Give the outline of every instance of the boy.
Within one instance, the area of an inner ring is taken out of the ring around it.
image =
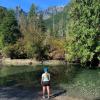
[[[41,81],[43,92],[43,98],[45,98],[45,95],[47,89],[48,98],[49,100],[50,94],[50,74],[48,72],[48,68],[46,66],[44,69],[44,73],[42,75]]]

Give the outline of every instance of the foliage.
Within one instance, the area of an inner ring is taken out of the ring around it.
[[[5,46],[9,44],[14,44],[21,35],[18,29],[18,25],[13,11],[12,10],[8,10],[6,13],[5,17],[3,19],[2,23],[0,25],[0,36],[1,40],[0,38],[0,43],[4,45]]]
[[[57,14],[52,13],[50,18],[46,19],[45,22],[47,29],[50,30],[50,35],[54,37],[65,37],[65,32],[67,21],[68,15],[67,17],[67,12],[68,6],[65,6],[64,10],[61,12],[55,13]],[[66,21],[65,22],[65,20],[66,20]],[[48,23],[49,23],[49,24],[48,25]]]
[[[73,0],[70,7],[69,13],[70,17],[69,21],[69,25],[67,26],[67,30],[69,34],[69,38],[73,38],[68,40],[67,41],[66,46],[67,58],[68,59],[72,61],[72,60],[79,59],[81,60],[81,62],[91,61],[96,53],[100,51],[100,27],[99,29],[100,23],[100,13],[99,15],[100,9],[100,2],[99,0],[93,1],[95,0]]]
[[[7,46],[3,49],[4,55],[4,56],[9,57],[12,59],[18,59],[25,58],[23,59],[27,58],[27,54],[25,53],[25,49],[22,42],[17,42],[16,44]]]
[[[44,23],[43,16],[42,14],[38,15],[37,10],[38,10],[36,6],[33,4],[32,4],[30,8],[30,12],[29,10],[27,17],[22,10],[22,13],[19,9],[19,15],[20,13],[18,21],[20,28],[21,33],[22,31],[22,36],[21,41],[23,42],[24,50],[25,54],[26,52],[27,58],[32,58],[37,57],[35,58],[41,59],[41,57],[45,54],[42,52],[46,52],[44,51],[43,51],[45,47],[43,44],[44,38],[45,38],[45,34],[44,34],[46,30]]]
[[[4,9],[0,7],[0,24],[2,23],[4,16],[5,18],[6,13],[6,9]]]
[[[43,19],[43,15],[44,14],[40,13],[39,18],[38,26],[40,29],[42,33],[46,32],[46,27],[45,23]]]
[[[33,18],[33,16],[37,16],[37,8],[35,4],[32,4],[30,8],[30,10],[28,16],[29,18]]]
[[[30,6],[30,10],[27,14],[19,7],[17,7],[17,14],[14,13],[14,11],[5,9],[4,8],[0,8],[0,51],[2,48],[3,54],[3,55],[8,57],[15,58],[37,58],[38,60],[49,59],[49,55],[53,52],[53,53],[64,54],[65,52],[63,51],[66,51],[66,59],[68,61],[75,61],[79,60],[83,63],[89,61],[94,61],[95,58],[100,59],[100,27],[100,13],[99,15],[100,9],[100,2],[99,0],[93,1],[95,0],[72,0],[70,4],[67,5],[69,6],[65,6],[64,11],[60,12],[61,13],[54,14],[52,13],[50,18],[46,20],[43,19],[43,13],[39,13],[37,8],[36,5],[32,4],[31,8]],[[56,49],[56,51],[54,50],[52,49]]]
[[[48,60],[49,59],[48,52],[49,54],[49,49],[50,49],[48,45],[37,45],[36,52],[35,51],[36,55],[36,59],[39,60]]]
[[[3,22],[3,18],[5,17],[7,11],[5,11],[7,10],[0,7],[0,27],[2,22]],[[4,45],[3,40],[3,35],[1,34],[1,30],[0,32],[0,49],[2,49]]]

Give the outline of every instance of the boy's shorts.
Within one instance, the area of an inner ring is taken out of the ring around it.
[[[44,81],[43,83],[42,81],[42,86],[50,86],[50,81]]]

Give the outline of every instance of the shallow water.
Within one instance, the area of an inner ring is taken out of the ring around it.
[[[99,98],[100,94],[100,69],[94,69],[96,70],[89,69],[85,69],[80,67],[80,65],[61,65],[57,66],[48,66],[50,74],[51,74],[51,86],[53,89],[58,87],[59,88],[63,88],[67,90],[67,95],[72,96],[86,98],[92,99],[95,98]],[[41,87],[40,80],[41,82],[41,75],[43,72],[43,68],[44,66],[39,65],[37,66],[6,66],[0,67],[0,87],[9,86],[19,86],[21,88],[31,88],[40,89]]]

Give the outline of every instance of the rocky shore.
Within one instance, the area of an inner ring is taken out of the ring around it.
[[[15,59],[6,58],[2,59],[1,63],[4,65],[42,65],[40,64],[49,65],[62,65],[66,64],[66,62],[61,60],[50,60],[42,61],[38,61],[34,59]]]

